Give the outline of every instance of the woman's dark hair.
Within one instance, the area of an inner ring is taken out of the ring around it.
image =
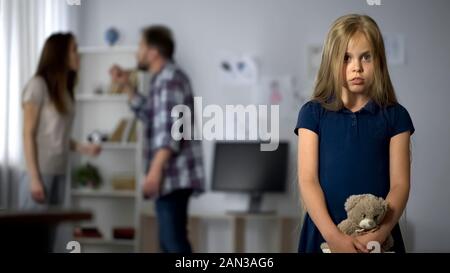
[[[64,114],[68,111],[64,96],[64,92],[69,92],[70,98],[74,101],[74,90],[77,74],[76,76],[76,71],[71,70],[69,66],[69,51],[71,42],[75,41],[75,36],[71,33],[57,33],[50,36],[46,41],[43,48],[38,65],[38,67],[35,75],[40,76],[44,79],[47,85],[50,99],[59,113]]]
[[[147,45],[152,46],[158,49],[159,53],[165,58],[169,60],[173,59],[175,48],[175,42],[171,31],[168,27],[161,25],[156,25],[145,28],[142,33],[145,41]]]

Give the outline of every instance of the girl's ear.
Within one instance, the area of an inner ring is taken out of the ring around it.
[[[348,212],[355,207],[358,202],[360,201],[363,196],[364,195],[352,195],[346,200],[345,204],[345,208],[346,212]]]

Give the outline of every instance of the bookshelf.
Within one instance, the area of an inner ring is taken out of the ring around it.
[[[110,240],[102,239],[88,238],[84,238],[79,240],[78,241],[83,245],[104,246],[109,247],[114,246],[112,247],[120,246],[129,247],[133,247],[134,243],[124,239],[114,239]]]
[[[133,143],[121,143],[107,142],[102,144],[102,149],[105,150],[134,150],[137,148],[137,144]]]
[[[142,178],[141,141],[141,124],[134,121],[133,113],[129,110],[127,94],[109,94],[110,85],[109,68],[114,64],[129,68],[136,66],[135,53],[136,47],[126,46],[124,47],[90,47],[80,48],[80,63],[79,80],[75,96],[76,104],[76,113],[73,130],[73,138],[79,141],[87,142],[87,137],[91,132],[98,131],[109,135],[108,141],[102,143],[102,153],[96,158],[91,158],[73,153],[70,160],[70,175],[79,167],[88,163],[97,167],[102,177],[102,183],[98,189],[75,187],[72,181],[72,175],[69,176],[69,200],[71,207],[89,210],[93,212],[93,219],[76,227],[97,228],[103,236],[99,238],[77,237],[73,238],[81,243],[81,252],[139,252],[139,210],[141,201],[140,182]],[[115,239],[112,230],[117,227],[125,227],[134,228],[134,239]],[[119,189],[114,183],[119,177],[127,177],[135,182],[128,188]],[[139,74],[139,91],[144,92],[147,79],[145,74]],[[117,132],[119,125],[124,122],[121,132]]]
[[[109,198],[135,198],[136,196],[135,192],[131,190],[111,190],[113,189],[105,190],[104,190],[82,189],[72,189],[72,196],[75,197],[92,197],[96,198],[100,197]]]
[[[124,104],[127,100],[127,96],[125,95],[111,95],[105,94],[107,95],[87,94],[77,94],[76,96],[76,100],[82,102],[124,102]]]

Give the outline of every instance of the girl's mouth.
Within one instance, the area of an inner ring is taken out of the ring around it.
[[[364,79],[362,78],[357,77],[357,78],[352,79],[350,82],[354,85],[360,85],[364,84]]]

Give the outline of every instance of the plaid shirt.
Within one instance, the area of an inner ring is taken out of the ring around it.
[[[167,148],[172,151],[172,155],[164,168],[164,178],[160,190],[160,195],[165,195],[179,189],[193,189],[195,195],[204,190],[204,174],[202,158],[202,151],[201,142],[196,140],[186,140],[182,139],[179,141],[174,140],[171,135],[171,129],[174,122],[177,118],[171,117],[171,111],[174,106],[182,104],[187,106],[193,114],[193,95],[188,77],[173,62],[167,62],[161,71],[153,76],[151,82],[148,96],[137,93],[130,102],[130,106],[136,117],[143,121],[145,129],[144,146],[144,168],[147,173],[153,156],[158,149]],[[194,119],[192,113],[192,129]]]

